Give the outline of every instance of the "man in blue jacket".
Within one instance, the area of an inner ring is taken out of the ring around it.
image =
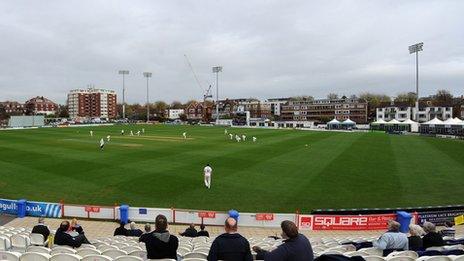
[[[227,233],[222,234],[215,239],[212,244],[207,258],[208,261],[226,260],[229,261],[252,261],[253,258],[248,240],[242,236],[237,232],[237,220],[231,217],[228,217],[225,222],[225,232]]]
[[[286,220],[281,223],[282,235],[283,240],[284,238],[284,243],[280,245],[274,250],[270,252],[261,249],[260,247],[254,246],[253,249],[257,254],[256,259],[263,259],[266,261],[311,261],[314,259],[313,252],[311,245],[308,239],[303,235],[298,232],[298,228],[293,222]]]

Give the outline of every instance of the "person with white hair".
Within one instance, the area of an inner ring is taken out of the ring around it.
[[[31,232],[31,233],[40,234],[43,236],[44,240],[44,242],[47,240],[50,234],[50,230],[49,230],[48,226],[45,225],[44,219],[43,217],[39,217],[38,222],[39,223],[35,226],[33,228]]]
[[[424,222],[423,224],[423,228],[425,232],[426,233],[422,239],[423,241],[423,248],[426,249],[430,247],[439,247],[444,245],[444,242],[442,236],[437,232],[436,231],[436,227],[433,223],[429,222]]]
[[[425,233],[421,226],[415,224],[411,224],[410,226],[409,224],[409,231],[410,235],[408,238],[408,242],[409,250],[415,251],[419,251],[423,249],[423,242],[421,236],[423,236]]]
[[[136,237],[140,237],[143,233],[142,230],[141,230],[136,227],[136,223],[135,222],[131,222],[130,225],[130,229],[128,231],[128,236]]]
[[[386,256],[390,253],[396,250],[408,250],[408,239],[406,235],[400,232],[400,223],[393,220],[389,220],[387,224],[388,224],[388,231],[382,235],[379,239],[373,242],[373,246],[383,251],[383,255]]]

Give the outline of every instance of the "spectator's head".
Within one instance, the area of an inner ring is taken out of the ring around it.
[[[44,224],[44,218],[43,217],[39,217],[38,220],[39,225],[40,224]]]
[[[78,224],[78,222],[76,218],[73,218],[71,222],[71,227],[76,227]]]
[[[147,231],[147,233],[151,231],[151,225],[147,223],[146,225],[145,223],[144,229],[146,233]]]
[[[288,220],[286,220],[281,223],[282,235],[282,237],[285,239],[290,239],[298,237],[298,229],[296,225],[292,222]]]
[[[436,230],[436,228],[434,224],[430,222],[424,222],[423,224],[423,228],[426,233],[428,233],[435,232]]]
[[[387,223],[388,227],[388,230],[394,232],[399,232],[400,227],[400,223],[397,223],[399,222],[393,220],[389,220]]]
[[[167,229],[168,224],[166,216],[162,215],[158,215],[155,219],[155,229],[159,231],[163,231]]]
[[[195,226],[192,222],[189,226],[190,229],[194,229],[195,227]]]
[[[123,228],[124,228],[125,224],[125,222],[121,221],[120,223],[120,227]]]
[[[131,230],[135,230],[136,229],[136,225],[135,222],[131,222],[130,224],[130,228]]]
[[[205,227],[205,225],[203,224],[200,225],[200,230],[203,231],[204,231]]]
[[[70,225],[69,221],[62,221],[60,225],[59,229],[63,231],[68,231],[69,227],[70,227]]]
[[[453,222],[450,221],[446,221],[445,223],[445,227],[450,228],[454,226]]]
[[[237,222],[234,218],[230,217],[226,219],[225,224],[225,232],[228,233],[233,233],[237,232],[238,227]]]
[[[411,235],[412,236],[421,236],[425,234],[425,233],[421,226],[415,224],[411,224],[409,227],[409,232]]]

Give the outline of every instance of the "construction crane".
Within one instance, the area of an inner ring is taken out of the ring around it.
[[[207,120],[206,109],[206,100],[213,97],[211,91],[212,87],[210,84],[209,87],[205,92],[203,95],[203,119],[206,123]],[[203,92],[205,89],[202,85],[190,61],[190,60],[186,54],[184,54],[184,56],[189,67],[194,77],[197,84]]]

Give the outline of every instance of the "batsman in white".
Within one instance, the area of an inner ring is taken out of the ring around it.
[[[187,133],[186,132],[182,132],[184,133],[182,134],[184,139],[188,138],[187,137]]]
[[[102,138],[101,137],[100,144],[100,149],[103,150],[105,143],[104,139]]]
[[[210,189],[211,185],[211,181],[212,169],[210,165],[211,164],[207,164],[204,168],[204,183],[207,188]]]

